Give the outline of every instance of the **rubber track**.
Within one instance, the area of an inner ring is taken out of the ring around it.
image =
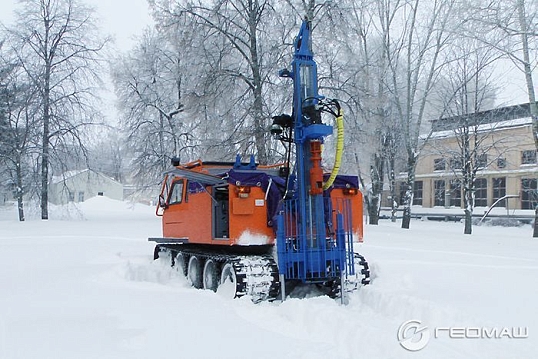
[[[366,285],[370,284],[370,272],[368,263],[364,257],[355,251],[354,253],[355,271],[360,274],[361,283],[362,285]],[[360,272],[359,270],[360,267]]]
[[[348,276],[345,281],[344,288],[345,292],[351,292],[355,290],[360,286],[369,285],[370,283],[370,272],[368,263],[364,257],[358,253],[354,251],[354,262],[355,276]],[[331,289],[328,295],[333,298],[338,298],[341,296],[340,285],[340,279],[334,281]]]
[[[185,249],[169,248],[161,245],[154,256],[158,257],[158,251],[162,251],[171,253],[172,265],[175,265],[174,260],[175,256],[180,252],[189,257],[194,255],[205,261],[211,259],[219,264],[219,273],[225,263],[231,263],[234,269],[236,276],[236,283],[235,296],[238,297],[249,295],[255,303],[266,300],[270,301],[276,299],[280,291],[280,285],[278,267],[273,257],[269,255],[240,255],[220,253],[212,253],[204,252],[193,249]]]

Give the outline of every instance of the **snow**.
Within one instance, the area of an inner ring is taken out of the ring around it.
[[[160,234],[160,222],[152,207],[114,201],[104,197],[95,197],[79,205],[77,211],[63,207],[51,207],[51,221],[34,220],[19,223],[14,206],[0,210],[0,359],[29,358],[233,358],[535,358],[538,353],[538,311],[536,303],[538,296],[538,240],[532,238],[530,225],[517,228],[474,227],[472,236],[463,235],[463,224],[413,220],[410,230],[402,230],[399,223],[381,221],[379,226],[366,226],[365,243],[354,245],[370,262],[374,278],[372,284],[353,293],[347,306],[311,291],[304,298],[296,295],[284,302],[254,304],[247,298],[233,300],[221,294],[190,288],[185,280],[163,260],[153,261],[153,246],[146,238]],[[483,328],[528,327],[529,337],[522,339],[451,339],[445,332],[434,338],[434,328],[450,326]],[[398,344],[397,332],[401,324],[412,319],[419,320],[430,329],[431,338],[425,348],[416,352],[407,351]]]
[[[237,244],[242,246],[255,245],[265,245],[269,243],[270,243],[270,238],[264,235],[256,233],[251,233],[251,232],[247,230],[241,234],[237,241]]]

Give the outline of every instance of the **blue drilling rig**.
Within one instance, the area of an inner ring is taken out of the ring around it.
[[[354,230],[362,235],[362,197],[358,189],[358,179],[353,176],[338,175],[343,150],[343,112],[337,100],[329,100],[318,94],[317,67],[313,57],[311,41],[311,22],[305,19],[294,42],[294,58],[291,64],[291,70],[281,70],[279,76],[293,79],[293,114],[274,117],[271,132],[280,138],[283,143],[287,142],[290,154],[293,143],[295,148],[295,165],[286,182],[286,195],[283,200],[282,210],[276,215],[278,264],[283,297],[285,296],[285,282],[290,281],[319,284],[329,287],[333,295],[343,295],[345,290],[353,289],[359,284],[369,284],[368,265],[362,256],[353,252],[353,238]],[[322,122],[322,113],[334,116],[338,129],[336,157],[332,174],[323,174],[321,150],[325,138],[333,133],[333,127]],[[335,189],[343,190],[340,195]]]

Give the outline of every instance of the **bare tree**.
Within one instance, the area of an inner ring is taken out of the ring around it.
[[[531,56],[532,44],[536,46],[534,51],[538,51],[538,5],[535,1],[517,0],[503,1],[499,0],[487,1],[476,0],[473,8],[475,15],[472,22],[475,26],[480,26],[483,31],[474,32],[473,36],[495,49],[511,60],[516,67],[520,69],[524,76],[529,101],[532,120],[533,134],[535,146],[538,152],[538,107],[533,79],[533,70],[537,65],[535,57]],[[493,43],[486,35],[491,31],[499,33],[504,37],[504,41],[500,43]],[[538,237],[538,206],[535,213],[533,237]]]
[[[415,168],[422,144],[419,139],[427,107],[429,97],[442,67],[442,52],[448,45],[453,34],[451,30],[455,25],[454,9],[456,2],[452,0],[446,1],[436,0],[427,2],[418,0],[398,1],[381,1],[376,1],[379,18],[379,28],[388,65],[391,97],[395,104],[397,116],[400,122],[400,129],[406,153],[406,170],[407,174],[403,216],[402,228],[409,228],[411,216],[411,206],[413,202],[413,191],[415,179]]]
[[[192,71],[196,57],[189,51],[183,50],[193,45],[189,43],[193,30],[186,25],[175,31],[182,31],[182,38],[168,38],[159,32],[148,29],[134,49],[127,55],[117,60],[113,72],[113,80],[119,100],[119,108],[122,114],[121,126],[126,135],[126,146],[134,156],[132,164],[137,185],[152,185],[158,183],[162,172],[169,166],[171,157],[189,157],[196,144],[195,129],[199,121],[189,111],[189,97],[196,97],[193,93],[196,87],[191,84],[196,83],[196,73]]]
[[[538,7],[534,2],[534,12],[530,18],[527,15],[525,0],[518,0],[516,5],[518,12],[518,23],[521,36],[522,54],[522,61],[530,107],[530,112],[532,119],[533,133],[536,150],[538,153],[538,104],[536,101],[536,97],[532,74],[532,68],[530,52],[530,39],[533,38],[535,42],[538,42],[538,25],[533,29],[531,24],[533,23],[532,19],[534,19],[534,24],[537,24],[538,12]],[[535,209],[535,214],[533,234],[533,238],[538,238],[538,205]]]
[[[269,111],[264,95],[266,94],[264,87],[270,82],[270,78],[275,76],[277,69],[273,67],[275,55],[280,56],[278,52],[272,51],[276,47],[263,40],[271,35],[266,31],[269,25],[266,21],[271,17],[272,7],[270,1],[248,0],[232,1],[228,0],[196,1],[180,0],[169,6],[168,1],[156,2],[156,10],[167,16],[168,23],[173,23],[187,14],[195,19],[207,36],[206,40],[215,45],[213,57],[200,57],[201,60],[213,61],[211,76],[226,77],[230,85],[227,90],[234,98],[227,97],[229,103],[234,104],[233,109],[235,120],[236,134],[239,128],[247,128],[246,133],[253,137],[253,141],[242,139],[242,143],[252,144],[253,149],[249,150],[256,153],[260,163],[268,163],[270,154],[270,141],[267,130]]]
[[[25,75],[17,61],[7,55],[2,54],[0,64],[0,164],[4,165],[4,172],[9,180],[9,189],[13,190],[17,203],[19,220],[24,222],[24,196],[28,193],[27,189],[30,185],[30,164],[29,157],[36,151],[35,132],[38,105],[37,101],[38,97],[36,92]]]
[[[13,48],[16,52],[19,60],[40,96],[41,114],[41,219],[48,219],[48,186],[51,155],[61,146],[67,144],[82,144],[80,135],[83,123],[92,123],[97,113],[92,102],[92,86],[98,82],[97,72],[98,56],[106,41],[100,40],[93,22],[94,10],[74,0],[21,0],[21,9],[17,12],[16,25],[8,31],[13,40]]]
[[[363,169],[364,173],[359,173],[361,184],[366,176],[369,180],[370,184],[362,184],[365,197],[370,224],[378,224],[382,196],[386,175],[393,173],[386,167],[391,163],[388,159],[391,152],[388,147],[395,143],[388,138],[396,138],[391,132],[394,127],[391,115],[393,111],[388,95],[386,83],[387,64],[378,34],[375,31],[375,22],[368,9],[373,3],[369,0],[360,1],[342,1],[334,4],[325,2],[316,6],[312,11],[324,20],[319,25],[316,34],[319,50],[315,53],[320,62],[319,79],[320,90],[326,95],[337,97],[345,106],[346,136],[346,156],[349,164],[354,163],[356,169]],[[350,165],[345,170],[352,170]],[[334,46],[325,46],[330,43]]]

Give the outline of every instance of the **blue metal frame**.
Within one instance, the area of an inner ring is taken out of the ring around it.
[[[325,137],[333,134],[333,128],[309,117],[304,109],[319,111],[316,107],[324,97],[318,95],[317,72],[317,65],[313,58],[310,35],[311,35],[310,21],[304,20],[294,43],[294,58],[291,65],[293,71],[281,70],[280,77],[291,77],[294,85],[293,108],[293,141],[296,146],[296,181],[289,181],[288,193],[293,193],[292,198],[284,200],[283,209],[277,217],[277,241],[279,268],[285,279],[299,279],[305,282],[320,282],[340,278],[344,270],[348,274],[354,274],[352,246],[351,204],[341,205],[342,209],[333,212],[332,203],[329,196],[322,194],[311,194],[309,190],[311,161],[310,144],[314,140],[323,143]],[[329,233],[329,228],[334,228],[333,233]]]

